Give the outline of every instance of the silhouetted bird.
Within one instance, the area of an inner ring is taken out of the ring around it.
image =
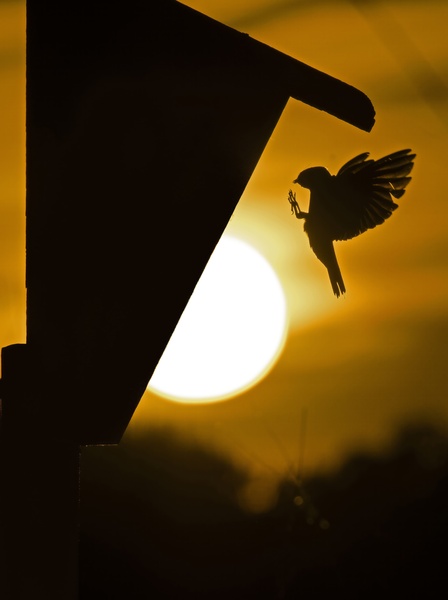
[[[412,169],[415,156],[410,149],[405,149],[386,156],[376,161],[368,159],[369,153],[363,153],[344,164],[335,176],[331,175],[326,168],[321,166],[309,168],[301,172],[294,182],[310,190],[309,213],[301,211],[296,200],[295,194],[290,190],[288,199],[297,218],[305,220],[304,229],[308,236],[311,248],[319,259],[327,268],[334,294],[338,297],[346,291],[333,246],[333,241],[350,239],[384,222],[398,206],[393,199],[400,199],[412,177],[408,176]]]

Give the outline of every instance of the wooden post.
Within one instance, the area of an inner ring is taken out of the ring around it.
[[[43,598],[50,600],[77,600],[79,472],[79,445],[47,435],[41,419],[43,398],[36,397],[33,385],[33,368],[26,345],[13,345],[2,350],[2,417],[0,443],[1,477],[1,514],[2,552],[0,585],[1,597],[7,600],[25,600]]]

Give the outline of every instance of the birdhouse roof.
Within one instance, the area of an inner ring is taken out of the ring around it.
[[[279,86],[291,97],[338,118],[365,131],[370,131],[375,123],[375,112],[371,101],[363,92],[344,82],[306,64],[251,37],[219,22],[176,1],[179,11],[184,12],[183,19],[190,22],[194,29],[211,34],[228,53],[229,58],[236,56],[253,61],[254,68],[262,70],[266,79],[271,80],[273,86]]]

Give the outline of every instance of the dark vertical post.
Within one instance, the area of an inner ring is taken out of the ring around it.
[[[1,485],[2,569],[0,583],[0,596],[6,600],[29,600],[33,598],[44,598],[48,600],[73,600],[77,599],[79,472],[79,446],[46,434],[45,425],[42,421],[42,399],[35,395],[33,365],[26,345],[13,345],[2,350],[2,422],[0,444],[2,475]]]

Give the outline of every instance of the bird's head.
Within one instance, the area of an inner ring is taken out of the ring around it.
[[[327,169],[321,166],[313,167],[303,170],[293,182],[298,184],[307,189],[311,189],[316,187],[327,181],[331,176]]]

